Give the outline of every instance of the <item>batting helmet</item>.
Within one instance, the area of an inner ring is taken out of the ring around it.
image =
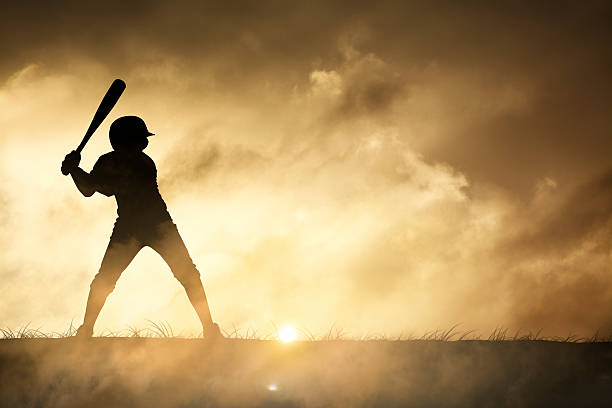
[[[109,135],[110,143],[114,150],[126,149],[134,149],[143,150],[148,144],[147,137],[155,134],[149,132],[144,121],[140,117],[134,116],[124,116],[115,120],[110,126]]]

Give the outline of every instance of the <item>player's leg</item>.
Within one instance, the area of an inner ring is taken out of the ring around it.
[[[91,337],[95,323],[108,295],[113,291],[115,285],[121,274],[127,267],[142,247],[138,241],[132,238],[117,238],[117,234],[114,231],[101,264],[99,271],[94,278],[90,286],[90,290],[88,298],[83,325],[77,330],[77,335],[85,337]]]
[[[207,337],[217,337],[221,335],[218,326],[213,322],[209,306],[199,272],[195,266],[181,237],[180,236],[176,227],[171,221],[160,225],[160,230],[159,239],[149,244],[155,251],[159,253],[168,265],[176,279],[182,284],[190,301],[196,312],[202,325],[204,332]]]

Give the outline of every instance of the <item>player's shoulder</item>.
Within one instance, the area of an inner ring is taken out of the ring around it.
[[[96,164],[102,165],[105,164],[109,164],[115,161],[116,159],[116,153],[115,151],[111,151],[100,156],[97,161]]]
[[[140,154],[141,160],[142,160],[148,164],[150,166],[155,167],[155,164],[153,159],[145,153],[144,152],[140,152]]]
[[[134,152],[111,151],[100,156],[94,167],[117,167],[126,166],[143,165],[154,169],[155,165],[153,159],[151,158],[143,152],[134,153]]]
[[[106,153],[105,153],[100,156],[98,160],[111,160],[117,156],[117,152],[115,151],[110,151]]]

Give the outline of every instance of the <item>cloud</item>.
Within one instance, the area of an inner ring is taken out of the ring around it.
[[[612,284],[609,278],[612,220],[611,176],[609,171],[563,194],[550,190],[550,197],[533,202],[531,206],[523,209],[524,218],[519,227],[509,232],[496,249],[496,257],[504,260],[507,275],[503,278],[511,305],[511,319],[516,326],[533,327],[538,324],[550,330],[560,332],[566,327],[571,327],[571,332],[610,331],[612,322],[608,307],[612,299]]]
[[[404,89],[404,83],[399,72],[394,72],[390,66],[372,53],[364,56],[356,55],[346,62],[342,74],[342,88],[340,92],[341,97],[338,108],[338,114],[350,118],[362,115],[369,115],[386,111],[390,108],[393,101],[401,96]]]
[[[220,321],[263,327],[271,321],[294,320],[314,331],[327,329],[332,319],[354,332],[425,330],[461,323],[482,331],[505,324],[532,329],[549,326],[556,334],[610,327],[609,290],[605,273],[609,268],[610,215],[609,136],[610,53],[607,41],[609,5],[599,2],[522,5],[503,3],[494,8],[477,3],[337,3],[236,2],[213,5],[189,1],[170,4],[135,3],[6,5],[0,39],[5,56],[0,64],[0,109],[3,197],[2,271],[13,276],[10,305],[0,313],[0,322],[43,321],[56,328],[80,313],[87,289],[106,245],[114,214],[114,202],[98,196],[85,200],[57,170],[62,157],[78,142],[111,79],[121,77],[129,84],[125,94],[85,149],[82,166],[89,170],[99,155],[108,150],[108,124],[124,113],[141,115],[155,134],[147,150],[158,166],[160,189],[201,272]],[[145,250],[123,277],[102,319],[101,327],[142,322],[147,318],[167,319],[186,329],[194,326],[192,311],[160,260]],[[140,309],[126,309],[141,281],[149,282],[138,298]]]
[[[532,253],[542,254],[547,252],[557,253],[571,250],[576,247],[576,243],[594,240],[598,244],[597,249],[606,251],[606,244],[611,236],[612,232],[612,172],[609,171],[577,187],[566,197],[561,197],[560,202],[552,203],[542,203],[550,205],[540,221],[531,227],[523,234],[515,240],[514,244]]]

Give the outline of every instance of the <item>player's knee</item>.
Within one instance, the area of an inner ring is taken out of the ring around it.
[[[114,290],[116,282],[116,279],[114,279],[110,276],[106,276],[103,274],[98,273],[94,278],[90,286],[92,291],[101,292],[108,294]]]
[[[200,278],[200,274],[195,265],[191,264],[191,265],[184,267],[177,271],[173,271],[175,277],[183,286],[188,287],[192,286],[196,284],[201,284]]]

